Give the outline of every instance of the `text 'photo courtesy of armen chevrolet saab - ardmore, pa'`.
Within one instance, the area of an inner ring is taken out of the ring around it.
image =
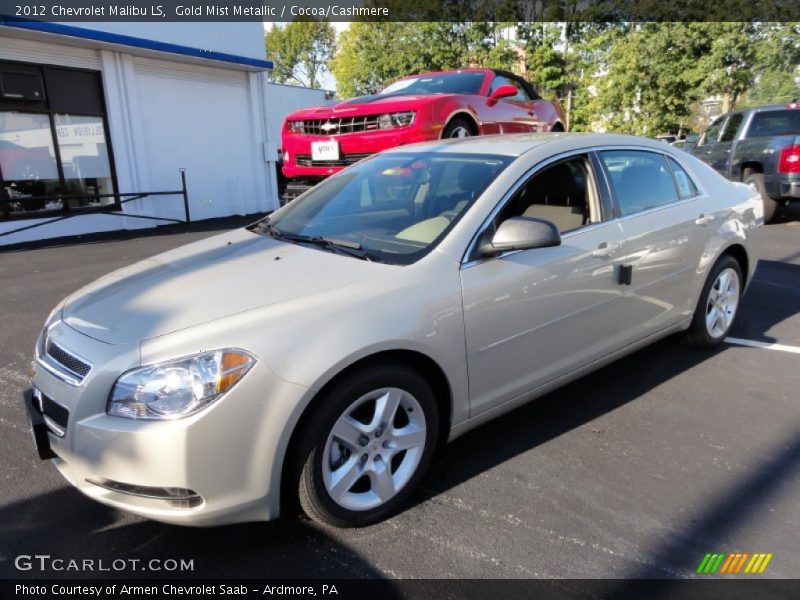
[[[396,16],[282,16],[292,3],[270,3],[271,12],[238,16],[170,2],[145,17],[109,3],[69,5],[73,13],[50,13],[60,5],[0,7],[0,579],[3,597],[259,596],[311,597],[791,598],[800,572],[800,22],[777,4],[728,22],[688,2],[686,15],[599,1],[423,6],[367,1],[358,6]],[[304,11],[331,9],[307,1]]]

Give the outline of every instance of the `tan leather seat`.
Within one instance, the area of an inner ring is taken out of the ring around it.
[[[583,226],[583,215],[575,210],[573,207],[538,204],[533,204],[526,209],[522,216],[543,219],[554,223],[561,233]]]

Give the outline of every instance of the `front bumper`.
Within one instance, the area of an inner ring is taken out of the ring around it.
[[[117,376],[130,367],[130,348],[102,344],[62,324],[49,332],[65,349],[74,349],[94,364],[92,373],[78,386],[68,384],[51,371],[37,367],[33,389],[63,409],[58,429],[48,425],[46,416],[28,391],[25,401],[40,457],[51,460],[64,477],[87,496],[110,506],[156,520],[177,524],[205,526],[277,518],[280,506],[280,470],[295,411],[306,388],[278,380],[266,366],[258,363],[230,392],[196,415],[172,421],[133,420],[106,415],[106,399]]]
[[[385,150],[412,143],[437,139],[439,132],[436,128],[424,128],[415,124],[408,127],[391,130],[344,134],[339,136],[320,136],[283,132],[281,151],[284,155],[283,174],[289,178],[322,178],[327,177],[343,169],[354,161]],[[329,141],[334,140],[338,142],[341,160],[332,162],[316,162],[311,160],[311,143],[317,141]]]

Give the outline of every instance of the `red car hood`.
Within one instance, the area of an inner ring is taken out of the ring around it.
[[[402,95],[380,96],[367,96],[348,99],[333,105],[312,107],[296,111],[288,116],[286,120],[311,119],[319,119],[331,117],[344,117],[368,114],[374,114],[378,112],[393,112],[416,109],[424,105],[443,98],[451,97],[451,95],[437,94],[439,95]]]

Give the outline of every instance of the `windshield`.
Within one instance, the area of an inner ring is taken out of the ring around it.
[[[411,77],[399,80],[382,90],[378,95],[404,94],[426,95],[431,94],[479,94],[485,76],[485,72],[462,72],[458,73],[449,73]]]
[[[347,251],[355,256],[355,251],[362,252],[362,258],[396,264],[409,264],[419,259],[437,244],[485,189],[511,161],[511,157],[488,155],[425,153],[404,154],[392,153],[373,157],[329,178],[261,223],[255,230],[295,243],[312,242],[321,249]]]

